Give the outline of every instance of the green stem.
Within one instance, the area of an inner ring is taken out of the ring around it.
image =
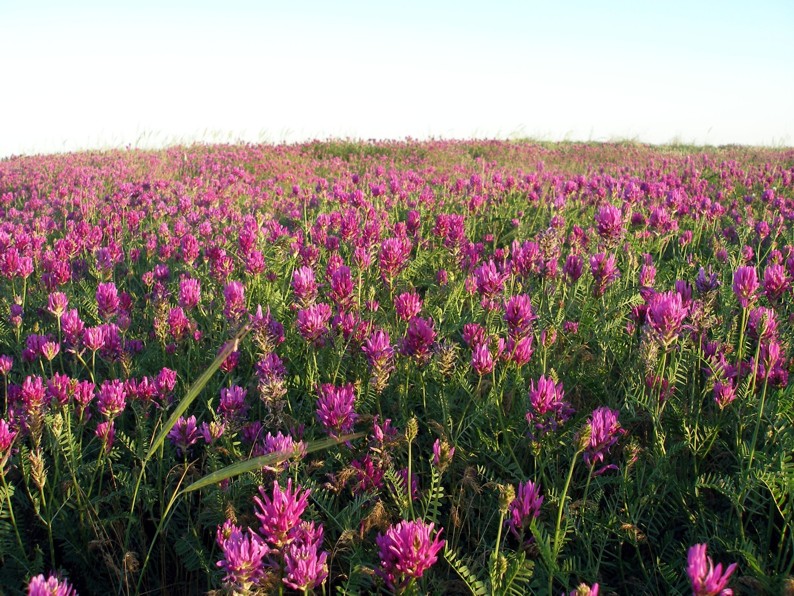
[[[557,560],[560,548],[560,529],[563,512],[567,495],[571,482],[574,469],[579,455],[584,451],[581,447],[576,452],[572,458],[563,491],[559,503],[552,546],[554,568],[549,570],[548,594],[552,594]]]
[[[9,516],[14,529],[18,545],[22,554],[25,555],[25,550],[19,531],[14,514],[10,491],[5,475],[5,470],[6,458],[4,458],[0,467],[0,479],[2,479],[4,490],[9,509]]]

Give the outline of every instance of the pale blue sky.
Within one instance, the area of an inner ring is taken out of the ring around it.
[[[715,144],[794,145],[794,1],[629,1],[369,1],[142,1],[132,2],[0,0],[0,155],[117,146],[155,146],[177,142],[246,140],[275,142],[334,137],[371,138],[414,138],[519,137],[604,141],[627,138],[656,143],[675,141]]]

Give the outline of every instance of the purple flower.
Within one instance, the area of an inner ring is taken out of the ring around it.
[[[418,294],[414,292],[406,292],[401,294],[394,299],[395,310],[399,318],[405,321],[408,321],[419,314],[422,308],[422,300]]]
[[[707,544],[695,544],[688,550],[687,565],[687,571],[691,584],[694,596],[732,596],[733,591],[726,587],[729,579],[737,567],[736,563],[729,565],[723,574],[722,564],[713,565],[712,559],[706,555]]]
[[[362,350],[366,356],[369,364],[373,369],[380,370],[390,370],[394,353],[394,349],[391,344],[389,335],[385,330],[376,328],[362,346]]]
[[[606,240],[619,240],[623,233],[623,217],[620,209],[610,204],[600,207],[595,215],[595,219],[597,226],[597,231],[600,237]]]
[[[322,526],[315,531],[312,524],[301,524],[296,528],[295,539],[284,548],[284,575],[282,579],[283,583],[289,587],[305,593],[315,589],[323,583],[328,576],[327,552],[320,551],[323,533]]]
[[[42,574],[32,577],[28,585],[28,596],[77,596],[75,589],[64,579],[59,579],[56,575],[51,575],[46,578]]]
[[[555,384],[552,378],[543,376],[538,379],[537,386],[534,381],[530,381],[530,387],[529,396],[531,408],[526,415],[527,422],[535,431],[529,435],[536,439],[549,432],[553,432],[573,415],[574,410],[568,402],[564,401],[564,393],[562,383]]]
[[[704,268],[700,267],[695,283],[697,291],[701,294],[711,291],[716,290],[721,284],[716,273],[712,271],[711,266],[709,266],[708,276]]]
[[[63,314],[61,318],[61,326],[63,334],[63,338],[64,344],[68,347],[76,347],[82,336],[85,326],[76,309],[70,309]]]
[[[109,453],[113,445],[115,434],[114,420],[106,420],[99,424],[96,429],[95,434],[102,442],[104,447],[105,453]]]
[[[120,305],[120,301],[116,285],[111,282],[99,284],[96,293],[96,299],[100,318],[105,321],[110,320],[117,312]]]
[[[755,300],[755,294],[759,286],[757,275],[755,268],[750,266],[740,266],[734,274],[733,283],[733,292],[737,297],[742,308],[747,308],[750,303]]]
[[[582,275],[584,263],[583,258],[577,254],[570,254],[566,259],[563,269],[563,274],[569,284],[575,283]]]
[[[167,435],[172,444],[176,447],[177,455],[180,456],[187,453],[188,448],[195,444],[201,435],[197,427],[195,415],[188,418],[180,417]]]
[[[110,381],[104,381],[98,392],[97,401],[99,412],[107,419],[112,419],[122,413],[126,407],[127,395],[125,387],[123,383],[117,379]]]
[[[650,298],[646,315],[646,320],[653,334],[663,346],[668,347],[677,339],[688,310],[683,306],[681,294],[677,292],[656,293]]]
[[[311,305],[316,298],[318,288],[315,279],[315,275],[313,269],[307,266],[303,266],[293,271],[291,286],[296,299],[298,303],[305,307]]]
[[[270,550],[261,537],[250,529],[244,531],[240,528],[227,520],[217,531],[217,540],[223,554],[223,559],[217,562],[217,566],[223,569],[226,573],[224,581],[228,586],[240,591],[246,592],[263,578],[266,572],[266,558]]]
[[[472,353],[471,365],[475,372],[480,376],[486,375],[493,371],[494,367],[494,360],[489,347],[488,342],[475,346]]]
[[[529,528],[532,519],[537,518],[540,514],[540,509],[543,502],[544,498],[540,493],[540,487],[531,481],[518,484],[518,491],[516,497],[508,504],[508,516],[504,522],[509,525],[510,531],[515,535],[517,539],[522,540],[524,534]]]
[[[18,432],[11,430],[6,420],[0,419],[0,457],[1,459],[10,448]]]
[[[790,288],[790,282],[785,267],[780,264],[771,264],[764,270],[763,281],[764,294],[772,301],[779,299]]]
[[[201,297],[201,286],[199,280],[191,278],[185,278],[180,282],[180,286],[178,302],[179,306],[188,311],[196,307],[200,303]]]
[[[227,320],[231,322],[238,321],[246,310],[245,303],[245,288],[242,282],[238,281],[232,281],[225,286],[224,291],[225,306],[224,307],[224,315]]]
[[[505,313],[504,318],[507,323],[509,332],[512,337],[517,339],[525,336],[531,332],[533,323],[537,318],[533,311],[531,301],[529,296],[525,294],[519,294],[508,299],[505,308]]]
[[[414,317],[409,323],[406,335],[402,342],[401,351],[404,355],[414,357],[419,363],[426,361],[429,357],[431,349],[435,341],[436,335],[434,328],[432,319],[426,319],[419,317]]]
[[[225,420],[230,420],[234,421],[242,419],[246,416],[248,409],[248,405],[246,402],[247,390],[239,386],[234,385],[230,387],[221,389],[220,394],[220,401],[218,407],[218,411]]]
[[[319,395],[316,414],[319,421],[324,427],[330,436],[338,436],[352,432],[357,416],[354,408],[355,402],[355,397],[353,385],[349,384],[337,387],[331,384],[323,384],[318,389]]]
[[[440,531],[433,538],[434,523],[427,524],[420,520],[402,521],[388,529],[385,534],[379,534],[376,538],[381,564],[381,568],[375,572],[385,581],[388,588],[392,590],[397,590],[406,586],[413,579],[422,577],[425,571],[436,563],[438,552],[444,547],[445,541],[439,538]]]
[[[330,306],[324,303],[319,303],[298,311],[297,320],[298,329],[302,337],[308,342],[319,344],[323,336],[328,332],[328,328],[327,324],[331,317],[332,313]]]
[[[593,290],[595,296],[602,296],[608,286],[620,277],[620,273],[616,265],[616,260],[614,255],[607,256],[603,253],[599,253],[590,257],[590,268],[595,282],[595,286]]]
[[[302,441],[296,441],[289,435],[284,435],[280,431],[274,436],[269,431],[261,443],[254,448],[253,456],[258,456],[272,454],[280,454],[284,456],[284,460],[278,463],[269,466],[265,466],[266,471],[281,472],[287,469],[290,464],[290,460],[296,461],[305,456],[306,452],[306,444]]]
[[[592,412],[588,425],[590,433],[589,440],[583,456],[586,465],[594,466],[596,462],[603,462],[605,455],[613,445],[617,443],[620,436],[626,432],[620,425],[618,420],[619,412],[602,405]],[[609,467],[605,467],[595,473],[598,474],[604,471]]]
[[[499,272],[493,260],[489,260],[489,262],[475,269],[474,273],[477,291],[485,298],[489,300],[495,298],[497,294],[501,293],[505,281],[509,275],[507,272]]]
[[[282,490],[277,480],[273,484],[272,497],[267,494],[262,486],[258,487],[260,495],[253,498],[257,510],[256,515],[261,522],[260,533],[274,548],[281,548],[290,542],[292,538],[288,536],[291,529],[298,524],[302,515],[308,504],[308,500],[311,490],[304,490],[298,485],[293,492],[292,479],[288,479],[286,490]]]
[[[736,398],[736,389],[732,381],[726,379],[726,383],[720,382],[715,383],[713,391],[714,399],[721,409],[725,408],[728,405]]]
[[[215,442],[222,436],[225,431],[225,424],[221,422],[212,421],[208,423],[204,421],[199,429],[199,431],[205,442],[209,445]]]
[[[748,328],[750,336],[759,340],[768,340],[777,336],[778,330],[778,322],[775,310],[764,307],[756,307],[751,310],[748,319]]]

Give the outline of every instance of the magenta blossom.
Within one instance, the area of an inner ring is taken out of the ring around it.
[[[308,504],[308,500],[311,490],[304,490],[298,485],[293,491],[292,479],[288,479],[286,490],[282,490],[277,480],[273,482],[272,497],[266,493],[264,488],[260,486],[259,491],[260,495],[253,498],[256,508],[256,516],[261,521],[260,534],[275,548],[281,548],[293,540],[288,535],[291,529],[298,524],[302,515]]]
[[[540,493],[540,487],[531,481],[519,484],[517,495],[508,505],[508,516],[505,521],[511,531],[517,539],[522,540],[525,533],[529,528],[531,521],[540,515],[540,509],[543,502],[544,498]]]
[[[620,425],[618,421],[619,412],[602,405],[592,412],[588,425],[590,433],[588,444],[585,449],[584,456],[585,465],[592,466],[603,461],[610,448],[618,442],[620,436],[627,432]],[[615,466],[607,466],[595,472],[598,474]]]
[[[266,558],[270,550],[261,537],[250,529],[244,531],[228,520],[217,530],[217,540],[224,557],[216,564],[226,572],[224,582],[227,586],[246,593],[266,575]]]
[[[614,255],[607,255],[603,253],[599,253],[590,257],[590,264],[591,272],[595,282],[593,292],[595,296],[602,296],[605,292],[607,287],[620,277],[620,273],[616,265],[616,260]]]
[[[331,384],[322,384],[318,389],[319,395],[316,414],[319,421],[331,436],[336,436],[352,432],[357,416],[354,408],[355,402],[355,397],[353,385],[349,384],[337,387]]]
[[[379,534],[376,538],[381,564],[381,568],[375,572],[383,579],[390,590],[397,590],[404,587],[414,579],[422,577],[425,571],[436,563],[439,551],[444,547],[445,541],[439,538],[440,531],[433,537],[434,523],[427,524],[420,520],[402,521],[388,529],[385,534]]]
[[[646,320],[653,335],[666,349],[678,338],[684,320],[687,315],[688,309],[683,306],[681,294],[677,292],[655,293],[649,300],[646,315]]]
[[[610,204],[600,206],[595,216],[595,221],[597,225],[597,231],[600,237],[606,240],[614,241],[619,240],[623,233],[623,216],[620,209]]]
[[[179,417],[175,425],[169,432],[167,436],[176,449],[178,457],[187,453],[188,449],[197,442],[201,435],[197,427],[195,415],[188,418]]]
[[[546,433],[553,432],[570,418],[575,411],[568,402],[564,401],[564,393],[562,383],[555,383],[552,378],[541,375],[536,385],[534,381],[530,381],[530,389],[529,393],[530,409],[526,415],[527,422],[533,430],[529,435],[536,440]]]
[[[46,579],[43,573],[37,576],[32,577],[28,585],[28,596],[77,596],[76,590],[71,586],[67,580],[61,579],[54,575],[49,575]]]
[[[753,266],[740,266],[734,274],[733,283],[733,292],[737,297],[742,308],[747,308],[756,298],[755,294],[759,286],[756,270]]]
[[[697,544],[690,547],[688,552],[687,571],[691,584],[694,596],[732,596],[733,591],[726,587],[729,579],[737,567],[736,563],[729,565],[723,574],[722,564],[713,565],[711,558],[706,555],[707,544]]]
[[[533,311],[531,301],[529,296],[525,294],[519,294],[508,299],[505,306],[505,311],[504,318],[507,323],[509,332],[512,338],[517,338],[523,337],[531,332],[533,323],[537,318]]]

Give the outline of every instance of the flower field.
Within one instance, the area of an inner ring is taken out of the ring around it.
[[[466,141],[352,143],[337,141],[285,146],[215,146],[10,158],[0,162],[0,590],[12,594],[392,593],[397,594],[794,594],[794,394],[788,380],[794,366],[794,150]]]

